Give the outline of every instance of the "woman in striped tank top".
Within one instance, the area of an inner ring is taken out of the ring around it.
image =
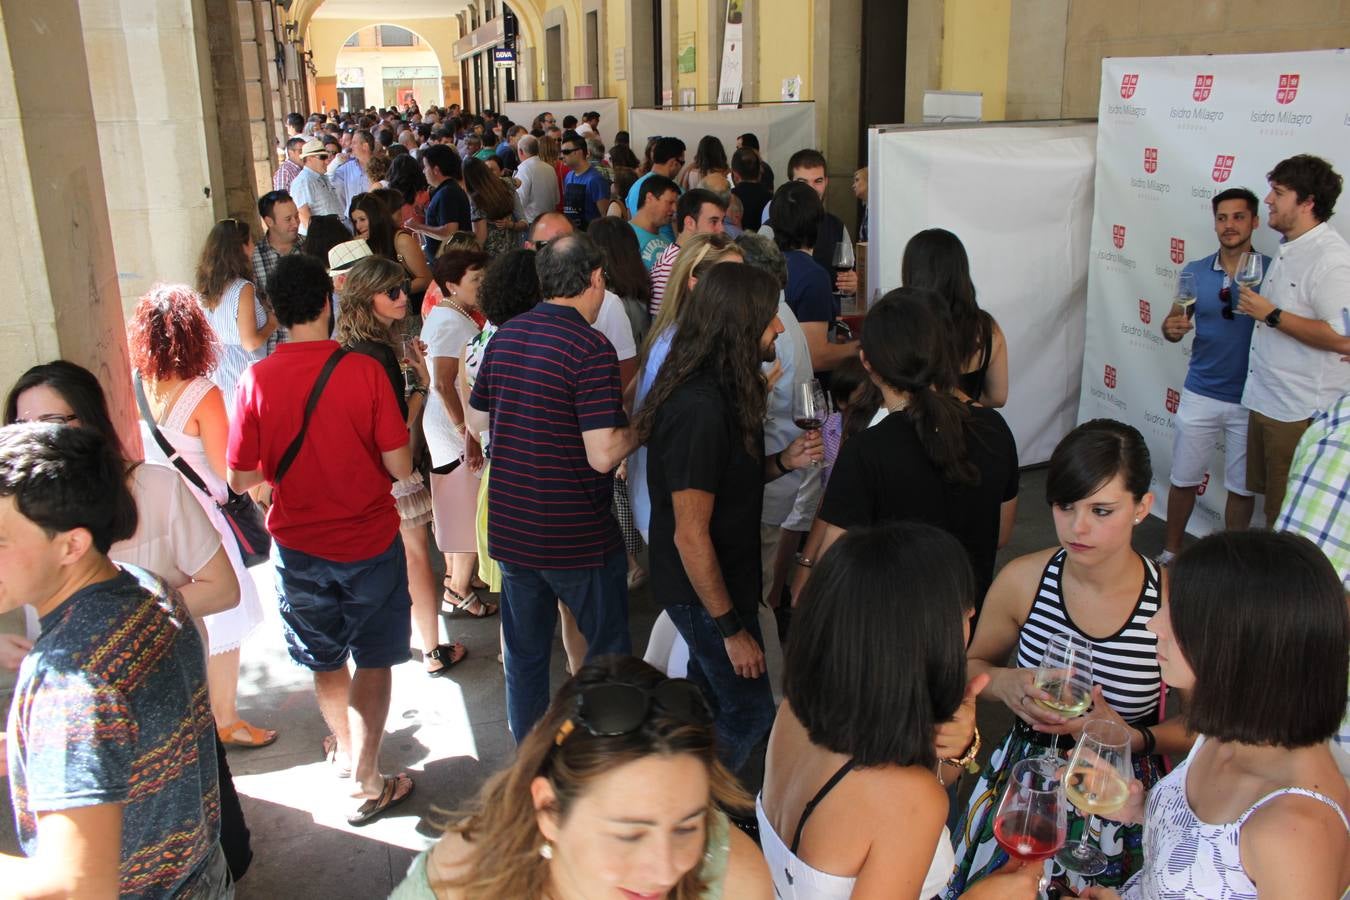
[[[1006,703],[1018,720],[991,756],[955,832],[957,864],[945,896],[953,898],[1007,859],[993,837],[993,816],[1014,762],[1050,753],[1054,735],[1060,735],[1059,750],[1065,756],[1088,718],[1122,719],[1131,728],[1136,774],[1147,788],[1162,775],[1157,753],[1185,753],[1192,742],[1179,718],[1158,725],[1162,683],[1156,653],[1157,637],[1145,628],[1161,602],[1158,569],[1131,547],[1133,529],[1151,510],[1151,465],[1144,439],[1136,429],[1112,420],[1093,420],[1077,427],[1059,443],[1050,460],[1046,492],[1061,546],[1024,556],[1006,565],[992,585],[968,653],[970,676],[988,675],[984,696]],[[1034,686],[1034,674],[1050,636],[1064,631],[1089,640],[1093,650],[1094,707],[1088,714],[1068,720],[1034,702],[1049,696]],[[1120,885],[1142,865],[1141,828],[1104,821],[1100,846],[1108,858],[1108,869],[1094,880],[1099,884]],[[1078,836],[1085,822],[1070,808],[1070,838]],[[1005,665],[1015,651],[1014,665]]]

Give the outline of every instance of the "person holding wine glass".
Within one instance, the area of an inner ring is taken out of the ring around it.
[[[1326,409],[1350,389],[1350,368],[1339,360],[1350,345],[1343,311],[1350,296],[1350,243],[1328,224],[1344,181],[1325,159],[1301,154],[1281,161],[1266,176],[1272,188],[1266,198],[1269,225],[1284,237],[1266,275],[1265,296],[1248,286],[1241,289],[1236,309],[1256,320],[1251,343],[1249,371],[1241,402],[1250,411],[1247,454],[1247,488],[1264,495],[1267,520],[1274,523],[1282,506],[1293,451],[1315,412]]]
[[[1258,265],[1268,261],[1252,250],[1252,235],[1259,222],[1258,197],[1245,188],[1229,188],[1212,198],[1213,225],[1219,246],[1213,254],[1187,263],[1181,272],[1172,309],[1160,327],[1165,340],[1175,343],[1194,330],[1187,372],[1176,415],[1169,483],[1165,544],[1157,563],[1166,567],[1179,551],[1216,443],[1225,445],[1224,487],[1227,492],[1225,526],[1230,529],[1246,529],[1251,521],[1256,500],[1246,483],[1247,410],[1240,404],[1247,374],[1253,319],[1233,313],[1238,300],[1235,281],[1242,272],[1242,263],[1254,252]],[[1181,284],[1188,279],[1192,286],[1189,294],[1182,293]],[[1191,304],[1180,302],[1189,295]]]
[[[1113,817],[1145,824],[1145,866],[1120,892],[1104,887],[1087,888],[1080,895],[1097,900],[1181,900],[1194,897],[1265,898],[1340,897],[1350,888],[1350,791],[1328,748],[1346,706],[1350,651],[1350,621],[1344,588],[1332,565],[1311,541],[1292,534],[1262,531],[1213,533],[1182,552],[1169,571],[1169,597],[1147,626],[1155,636],[1163,677],[1169,685],[1188,694],[1188,723],[1200,734],[1186,759],[1145,795],[1138,783],[1130,784],[1128,801]]]
[[[769,737],[763,788],[756,803],[760,837],[778,897],[787,900],[881,897],[929,898],[943,890],[954,862],[950,834],[945,825],[949,805],[941,781],[954,782],[961,772],[961,757],[976,753],[975,699],[984,679],[966,683],[964,653],[976,591],[967,555],[953,536],[929,525],[907,522],[854,530],[834,544],[815,569],[803,595],[788,643],[783,696]],[[1003,871],[979,882],[965,898],[1033,898],[1040,867],[1016,860]]]
[[[904,519],[928,522],[952,533],[968,551],[976,576],[976,613],[993,578],[995,554],[1011,534],[1019,482],[1016,446],[1010,429],[997,410],[964,404],[952,394],[955,386],[943,300],[934,291],[905,287],[892,291],[868,311],[862,333],[861,358],[890,415],[849,439],[841,448],[814,523],[797,560],[792,596],[798,596],[816,559],[848,529]]]
[[[1061,546],[1022,556],[1004,567],[990,589],[968,653],[970,672],[991,677],[984,696],[1004,703],[1017,717],[1013,728],[1000,741],[981,776],[958,826],[957,866],[945,896],[953,898],[999,864],[1003,855],[996,842],[992,799],[1001,793],[1016,762],[1045,754],[1065,736],[1075,738],[1088,722],[1078,702],[1059,712],[1042,704],[1055,699],[1043,672],[1048,644],[1056,633],[1073,633],[1091,647],[1092,715],[1106,715],[1109,708],[1129,724],[1135,777],[1151,786],[1162,774],[1157,753],[1185,753],[1191,739],[1179,717],[1158,725],[1162,688],[1155,636],[1144,627],[1159,608],[1161,586],[1157,567],[1132,548],[1133,529],[1151,509],[1151,465],[1145,440],[1133,426],[1102,418],[1079,425],[1057,445],[1050,462],[1045,491]],[[1142,865],[1140,828],[1107,824],[1100,843],[1108,858],[1099,883],[1118,885]],[[1070,809],[1069,828],[1075,836],[1083,830],[1083,819]]]

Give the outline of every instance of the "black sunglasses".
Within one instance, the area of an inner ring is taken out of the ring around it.
[[[1228,320],[1233,320],[1235,315],[1232,303],[1232,292],[1230,287],[1226,280],[1220,289],[1218,294],[1219,298],[1224,304],[1220,314],[1222,318]]]
[[[637,731],[647,720],[654,707],[677,719],[704,726],[710,725],[713,720],[712,711],[700,689],[693,682],[683,678],[666,679],[650,689],[626,683],[601,683],[582,686],[575,702],[575,711],[555,734],[554,745],[559,747],[579,725],[593,736],[619,736]]]
[[[395,285],[384,292],[391,301],[396,301],[403,295],[403,289],[401,285]]]
[[[571,148],[561,148],[561,153],[565,154],[569,154],[574,152],[578,152],[584,149],[579,147],[573,147]]]

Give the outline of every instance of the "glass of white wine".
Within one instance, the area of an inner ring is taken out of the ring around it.
[[[1197,295],[1195,277],[1193,273],[1186,272],[1181,274],[1178,278],[1174,302],[1187,316],[1191,316]]]
[[[1086,877],[1093,877],[1105,871],[1107,864],[1105,854],[1094,845],[1100,834],[1097,816],[1109,816],[1122,808],[1129,799],[1129,787],[1133,774],[1131,758],[1129,729],[1118,722],[1095,718],[1086,724],[1070,759],[1063,781],[1065,796],[1072,805],[1087,817],[1081,839],[1066,843],[1055,859],[1066,869]]]
[[[1048,710],[1066,718],[1074,718],[1083,714],[1092,703],[1093,669],[1092,644],[1081,635],[1070,632],[1062,632],[1050,636],[1034,678],[1035,687],[1049,695],[1049,700],[1036,699],[1036,703]],[[1058,757],[1058,734],[1052,738],[1051,756]]]
[[[1247,251],[1242,254],[1239,261],[1235,279],[1239,286],[1244,286],[1255,292],[1263,280],[1263,265],[1261,253],[1254,251]],[[1238,308],[1235,297],[1234,311],[1244,315]]]

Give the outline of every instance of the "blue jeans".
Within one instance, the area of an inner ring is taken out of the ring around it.
[[[702,605],[671,605],[664,609],[688,645],[690,655],[687,677],[702,689],[715,713],[714,725],[719,758],[732,773],[739,773],[748,761],[751,753],[772,727],[776,712],[767,673],[751,680],[737,675],[726,652],[724,641],[714,621]],[[744,626],[762,648],[764,644],[757,615],[741,615]]]
[[[518,744],[545,712],[550,701],[549,667],[558,615],[556,605],[560,599],[573,614],[587,642],[587,662],[608,654],[630,655],[632,651],[628,626],[627,565],[625,553],[621,549],[610,554],[601,567],[577,569],[536,569],[504,562],[500,563],[502,579],[502,618],[508,723]]]

